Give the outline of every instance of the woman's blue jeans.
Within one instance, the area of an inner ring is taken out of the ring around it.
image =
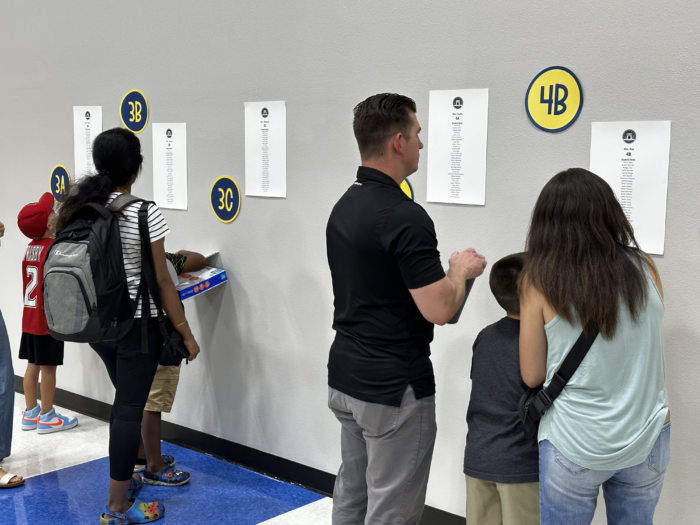
[[[15,395],[14,386],[14,373],[10,345],[4,320],[0,311],[0,459],[10,456],[11,450],[11,445],[13,425],[14,397]]]
[[[540,503],[541,525],[589,525],[593,518],[596,506],[599,488],[602,484],[606,507],[608,525],[652,525],[654,512],[661,493],[665,472],[670,460],[670,422],[663,426],[659,436],[648,457],[643,463],[626,469],[608,471],[590,470],[580,466],[567,459],[556,447],[546,440],[539,443],[540,457]]]

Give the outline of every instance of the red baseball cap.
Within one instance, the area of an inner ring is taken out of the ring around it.
[[[53,208],[54,198],[50,192],[45,192],[38,202],[25,205],[18,214],[18,226],[22,233],[29,238],[34,239],[43,237],[47,229],[48,219]]]

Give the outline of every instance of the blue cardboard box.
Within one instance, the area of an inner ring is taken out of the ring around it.
[[[222,269],[210,267],[205,267],[204,269],[196,272],[184,273],[179,276],[177,290],[181,300],[201,294],[210,290],[226,282],[227,278],[226,272]]]

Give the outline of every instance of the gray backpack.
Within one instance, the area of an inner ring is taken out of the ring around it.
[[[144,200],[126,194],[118,196],[108,207],[95,203],[88,203],[78,210],[68,225],[58,233],[48,252],[44,267],[43,296],[45,313],[50,334],[57,340],[86,343],[120,339],[130,331],[133,325],[138,297],[135,302],[129,297],[121,243],[121,239],[117,214],[127,205]]]

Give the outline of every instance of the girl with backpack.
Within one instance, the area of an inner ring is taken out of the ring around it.
[[[163,342],[154,302],[149,300],[150,318],[142,319],[142,298],[138,292],[141,280],[142,265],[138,213],[141,203],[136,202],[126,206],[118,215],[121,244],[129,294],[132,301],[138,299],[133,327],[127,335],[115,341],[106,341],[90,344],[105,364],[116,389],[110,424],[110,487],[107,505],[100,519],[101,525],[148,523],[164,516],[163,502],[141,502],[134,496],[142,486],[140,476],[132,475],[139,447],[142,415],[158,364]],[[71,222],[85,204],[94,203],[106,206],[121,194],[129,194],[142,168],[143,159],[139,138],[127,129],[115,128],[99,134],[93,145],[93,157],[96,174],[84,177],[75,187],[61,208],[57,228],[59,232]],[[189,326],[166,264],[164,238],[169,229],[158,207],[151,203],[148,209],[148,226],[155,273],[163,309],[183,339],[191,360],[195,359],[200,350]],[[168,478],[178,479],[186,475],[169,466]],[[142,324],[147,324],[147,350],[142,343]]]
[[[608,524],[651,524],[670,458],[670,417],[665,380],[662,322],[664,310],[662,285],[654,262],[638,247],[632,226],[607,182],[587,170],[575,168],[559,173],[544,186],[533,211],[527,243],[527,256],[520,282],[521,319],[520,344],[520,363],[523,380],[532,388],[549,384],[581,333],[598,334],[580,365],[541,419],[539,430],[540,512],[542,525],[590,525],[594,515],[600,486],[604,492]]]

